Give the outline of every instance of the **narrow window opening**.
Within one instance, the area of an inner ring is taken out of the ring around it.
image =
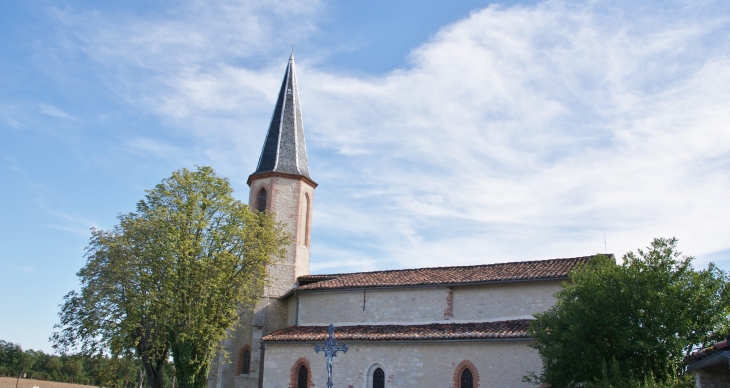
[[[260,213],[266,210],[267,202],[267,194],[266,190],[263,188],[259,191],[257,201],[257,209]]]
[[[473,379],[472,372],[467,368],[462,372],[461,379],[461,388],[473,388]]]
[[[301,365],[298,371],[297,384],[297,388],[309,388],[307,387],[308,377],[308,371],[306,367],[307,366]]]
[[[373,372],[373,383],[372,388],[385,388],[385,374],[383,370],[384,369],[378,368]]]
[[[305,227],[304,232],[304,244],[305,246],[309,246],[309,238],[310,208],[310,200],[308,194],[305,194],[305,200],[306,198],[305,204],[306,208],[305,209],[305,216],[304,223]]]
[[[250,364],[251,356],[249,351],[248,350],[244,350],[241,361],[241,373],[244,374],[249,374],[250,372]]]

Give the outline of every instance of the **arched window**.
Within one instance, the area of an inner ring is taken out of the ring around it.
[[[385,367],[379,363],[375,363],[371,364],[365,372],[366,380],[365,386],[368,388],[386,388]]]
[[[473,385],[473,376],[470,370],[467,368],[462,372],[461,377],[461,381],[460,388],[474,388]]]
[[[236,364],[236,375],[246,374],[245,375],[251,374],[250,373],[251,355],[251,351],[249,345],[245,345],[241,347],[238,353],[238,356]]]
[[[385,388],[385,374],[383,370],[384,369],[378,368],[373,372],[373,379],[372,388]]]
[[[471,361],[467,360],[463,360],[462,362],[457,365],[454,371],[453,380],[453,386],[460,388],[479,388],[480,386],[479,382],[480,378],[479,373],[475,365]]]
[[[304,245],[308,246],[309,244],[309,234],[310,212],[310,202],[309,195],[305,194],[306,201],[305,202],[305,216],[304,223],[305,227],[304,232]]]
[[[241,359],[241,374],[249,374],[250,372],[250,365],[251,355],[248,349],[245,349],[243,353]]]
[[[308,371],[305,365],[301,365],[299,368],[297,375],[297,388],[308,388]]]
[[[260,212],[262,212],[266,210],[267,202],[267,193],[265,189],[263,188],[262,187],[258,194],[257,203],[257,205],[256,209]]]
[[[305,357],[300,357],[293,365],[290,371],[290,382],[288,386],[291,388],[310,388],[314,386],[311,375],[309,362]]]

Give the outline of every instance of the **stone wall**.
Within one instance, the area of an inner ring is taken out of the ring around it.
[[[348,342],[349,351],[333,360],[334,388],[366,388],[375,368],[380,366],[385,372],[387,388],[415,387],[424,388],[443,388],[454,387],[455,374],[463,369],[464,365],[472,365],[475,378],[475,387],[494,388],[535,387],[533,384],[522,382],[522,377],[532,371],[539,372],[541,364],[537,351],[529,347],[530,341],[504,340],[506,341],[391,343]],[[264,388],[281,388],[292,387],[292,368],[299,365],[297,361],[304,359],[309,362],[311,378],[315,387],[326,387],[327,376],[323,354],[314,354],[313,343],[266,343]]]
[[[263,188],[267,190],[267,210],[273,213],[276,220],[283,224],[285,232],[291,236],[292,244],[287,247],[286,257],[278,264],[269,266],[268,271],[270,282],[265,293],[266,296],[279,296],[284,294],[292,288],[298,276],[309,274],[309,266],[310,254],[309,250],[311,230],[311,224],[314,188],[301,179],[294,179],[274,176],[254,180],[251,184],[249,203],[251,207],[255,209],[259,191]]]
[[[267,270],[269,279],[264,295],[254,307],[244,312],[238,326],[230,330],[228,338],[222,343],[222,351],[214,358],[208,378],[208,388],[253,388],[258,386],[261,352],[259,348],[259,340],[267,334],[290,325],[289,317],[296,313],[295,305],[291,308],[288,301],[283,301],[277,298],[289,291],[294,285],[298,276],[309,274],[309,257],[310,229],[313,199],[313,187],[301,179],[293,179],[275,176],[253,180],[248,204],[255,209],[258,193],[263,187],[267,192],[267,210],[273,213],[276,220],[284,224],[285,230],[292,238],[292,244],[287,247],[286,257],[278,263],[268,266]],[[250,374],[236,374],[239,350],[247,345],[251,350]]]
[[[394,323],[464,322],[529,318],[532,314],[544,311],[555,302],[553,294],[562,288],[562,281],[542,281],[481,285],[473,286],[380,289],[351,291],[341,290],[333,292],[304,292],[288,299],[290,314],[296,315],[296,299],[299,298],[298,325],[327,325],[334,322],[335,326],[377,323],[383,324]],[[289,316],[289,324],[294,324],[293,317]]]
[[[724,363],[715,365],[695,372],[695,380],[697,388],[730,388],[730,369],[727,363]]]
[[[527,317],[546,310],[555,303],[554,294],[562,289],[562,281],[549,281],[519,282],[478,286],[467,286],[454,288],[453,303],[453,315],[455,320],[472,320],[476,321],[489,320],[502,320],[502,318],[521,317]]]
[[[253,388],[257,387],[259,366],[260,362],[260,353],[258,340],[252,344],[251,340],[254,334],[254,327],[249,324],[253,319],[253,311],[249,310],[244,312],[241,318],[242,323],[229,330],[229,337],[221,344],[227,354],[220,352],[213,360],[208,378],[208,388],[226,388],[230,387],[245,388]],[[250,371],[249,375],[236,375],[236,371],[239,350],[245,346],[249,346],[251,350],[251,356]],[[259,331],[258,339],[262,338]]]

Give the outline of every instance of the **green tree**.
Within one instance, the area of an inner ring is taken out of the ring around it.
[[[529,331],[538,340],[534,346],[538,350],[543,366],[541,375],[531,375],[528,380],[549,383],[552,387],[599,386],[624,386],[618,383],[611,385],[611,381],[623,381],[644,386],[646,381],[655,380],[661,383],[673,381],[681,374],[683,357],[695,347],[709,342],[717,331],[726,326],[730,303],[726,274],[711,263],[706,270],[696,271],[691,266],[692,257],[684,256],[676,250],[677,239],[655,239],[647,249],[627,253],[619,266],[608,256],[599,256],[586,265],[573,271],[565,288],[556,294],[557,302],[547,311],[535,315]]]
[[[80,375],[83,370],[83,366],[81,361],[77,358],[68,358],[63,364],[62,369],[67,375],[72,384],[76,378],[77,379]]]
[[[59,357],[48,357],[45,363],[44,368],[49,375],[54,379],[59,379],[59,374],[63,366],[62,362],[60,361]]]
[[[92,230],[92,237],[86,252],[87,264],[78,273],[82,286],[80,292],[69,292],[60,313],[59,331],[51,336],[56,348],[61,350],[78,349],[87,354],[99,354],[107,350],[114,356],[133,355],[141,361],[151,387],[162,388],[163,370],[170,353],[174,359],[177,386],[184,388],[200,388],[205,386],[210,364],[229,327],[236,323],[241,307],[253,305],[261,294],[266,280],[266,264],[283,256],[288,239],[283,230],[269,214],[255,211],[231,196],[233,192],[228,181],[217,176],[210,167],[199,167],[197,171],[179,170],[147,193],[144,199],[137,204],[137,212],[118,216],[119,224],[110,231]]]

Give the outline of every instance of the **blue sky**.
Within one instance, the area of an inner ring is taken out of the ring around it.
[[[111,228],[118,213],[131,211],[147,190],[178,168],[209,164],[231,181],[239,198],[247,198],[246,177],[254,170],[289,52],[294,42],[311,173],[319,185],[314,202],[312,272],[318,273],[499,262],[589,255],[607,250],[619,256],[661,236],[679,238],[682,251],[697,257],[698,267],[712,261],[730,270],[730,29],[730,4],[725,1],[589,2],[381,1],[209,1],[9,1],[0,3],[0,196],[0,338],[49,352],[48,340],[63,295],[78,286],[75,274],[84,263],[83,253],[91,227]]]

